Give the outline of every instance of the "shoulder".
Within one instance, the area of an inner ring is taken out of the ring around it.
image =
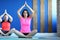
[[[9,20],[7,22],[11,23]]]
[[[20,19],[24,19],[24,17],[20,17]]]
[[[5,21],[3,20],[1,23],[3,23]],[[7,22],[11,23],[9,20]]]
[[[27,18],[30,20],[33,18],[29,17]]]

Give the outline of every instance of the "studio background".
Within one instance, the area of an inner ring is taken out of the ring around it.
[[[42,33],[40,32],[46,33],[53,32],[51,33],[56,33],[57,31],[57,19],[56,6],[56,1],[53,0],[0,0],[0,15],[2,15],[3,14],[5,9],[7,9],[8,14],[10,14],[13,18],[13,22],[11,24],[11,28],[17,28],[15,29],[20,30],[20,25],[21,27],[20,23],[20,19],[18,17],[17,12],[18,10],[24,3],[26,1],[29,6],[34,9],[35,9],[34,6],[34,5],[37,6],[36,11],[35,15],[36,14],[37,23],[36,23],[37,27],[36,25],[38,32]],[[33,30],[34,24],[32,24],[36,21],[33,21],[34,18],[33,18],[31,24],[31,30]],[[28,9],[30,14],[31,14],[31,11],[26,7],[24,8]],[[33,4],[35,1],[37,5]],[[1,28],[1,23],[0,26]],[[21,12],[22,12],[22,11],[21,10]]]

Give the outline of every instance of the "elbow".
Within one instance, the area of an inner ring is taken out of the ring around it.
[[[16,12],[19,13],[19,11]]]
[[[9,20],[11,22],[14,20]]]
[[[34,14],[34,11],[33,12]]]
[[[2,22],[2,19],[0,17],[0,22]]]
[[[13,19],[13,17],[11,20],[12,23]]]
[[[3,20],[0,20],[0,24],[2,21]]]
[[[13,18],[12,18],[8,21],[12,22],[13,20]]]

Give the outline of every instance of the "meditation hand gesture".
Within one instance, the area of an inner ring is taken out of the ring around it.
[[[25,6],[27,6],[27,2],[25,0]]]
[[[29,6],[25,0],[25,4],[23,4],[29,8]]]
[[[7,14],[7,11],[6,8],[4,13]]]
[[[25,1],[24,5],[20,8],[18,9],[17,13],[20,19],[22,17],[20,13],[22,9],[26,6],[27,7],[31,10],[32,14],[31,13],[30,17],[33,17],[34,13],[34,10],[28,5],[26,1]]]

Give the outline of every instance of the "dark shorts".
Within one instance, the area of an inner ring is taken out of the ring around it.
[[[2,30],[3,33],[5,34],[9,32],[10,31],[6,31]],[[9,36],[11,35],[10,33]]]
[[[30,33],[23,33],[24,35],[28,35]]]
[[[5,34],[9,32],[10,31],[6,31],[2,30],[3,33]]]

